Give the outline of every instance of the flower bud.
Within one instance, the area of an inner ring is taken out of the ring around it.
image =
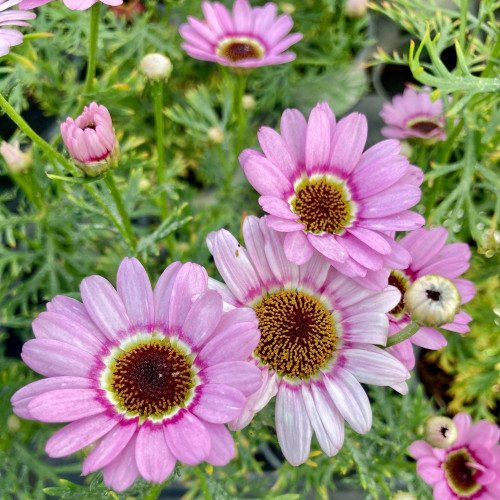
[[[218,144],[222,144],[224,141],[224,134],[222,130],[220,128],[216,127],[211,127],[208,131],[208,137],[213,143]]]
[[[290,15],[294,13],[296,9],[295,5],[292,4],[287,2],[281,2],[279,5],[279,6],[283,12]]]
[[[348,0],[346,5],[345,12],[347,17],[354,18],[358,18],[362,17],[366,14],[367,10],[367,0]]]
[[[109,112],[106,107],[92,102],[89,107],[85,107],[81,115],[74,120],[69,117],[61,125],[61,132],[63,140],[69,152],[74,159],[76,164],[86,175],[94,177],[116,167],[119,157],[119,145],[116,139]]]
[[[172,64],[169,58],[159,53],[150,53],[143,57],[140,64],[140,71],[150,82],[161,81],[166,82],[169,78],[172,72],[173,68]]]
[[[417,497],[414,495],[408,492],[404,492],[400,491],[393,496],[391,500],[417,500]]]
[[[412,319],[422,326],[434,327],[438,327],[452,322],[456,314],[460,311],[461,297],[455,284],[449,279],[438,275],[430,274],[421,277],[414,281],[407,290],[405,294],[405,307]]]
[[[255,100],[253,96],[249,94],[245,94],[242,98],[242,103],[243,109],[247,110],[251,110],[254,109],[256,104]]]
[[[425,439],[432,447],[439,448],[447,448],[453,445],[457,439],[458,435],[458,430],[452,419],[442,416],[430,416],[425,422],[424,427]]]
[[[14,141],[12,145],[2,140],[0,147],[0,153],[4,159],[10,172],[15,175],[27,173],[32,168],[33,164],[33,157],[31,149],[26,153],[23,153],[20,149],[18,141]]]

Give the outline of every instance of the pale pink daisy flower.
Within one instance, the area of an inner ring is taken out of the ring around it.
[[[500,447],[498,443],[500,436],[500,427],[484,419],[472,425],[470,414],[458,413],[453,420],[458,430],[458,437],[454,444],[444,449],[434,448],[425,441],[416,441],[409,448],[410,453],[417,462],[417,471],[424,481],[433,487],[434,500],[498,500],[500,496]]]
[[[226,465],[234,455],[234,441],[224,424],[239,416],[249,395],[261,385],[259,369],[246,361],[259,342],[259,334],[255,312],[248,308],[238,308],[223,314],[223,300],[217,292],[207,289],[207,275],[205,269],[197,264],[176,262],[167,267],[153,290],[145,270],[137,260],[125,258],[118,269],[117,290],[103,277],[93,276],[84,279],[81,286],[82,302],[63,296],[56,296],[32,324],[36,338],[23,345],[22,357],[28,366],[46,377],[19,390],[12,398],[15,413],[20,417],[49,422],[72,422],[52,436],[45,446],[50,457],[67,456],[97,441],[96,446],[83,463],[83,475],[103,468],[105,484],[120,492],[128,488],[139,475],[151,482],[162,482],[171,474],[177,460],[192,465],[205,461],[215,465]]]
[[[20,4],[22,0],[0,0],[0,57],[9,53],[10,47],[21,44],[23,40],[23,36],[18,30],[4,27],[6,26],[32,26],[25,20],[30,20],[36,17],[35,13],[22,10],[15,10],[11,8]]]
[[[89,8],[93,5],[99,0],[63,0],[66,7],[72,10],[85,10]],[[22,0],[20,7],[30,9],[35,8],[50,2],[53,0]],[[122,5],[123,0],[100,0],[103,3],[112,6]]]
[[[399,292],[392,286],[381,292],[369,290],[333,269],[324,257],[316,252],[306,264],[298,266],[288,261],[283,251],[284,235],[270,228],[263,219],[250,216],[244,219],[243,233],[246,249],[225,229],[208,235],[207,242],[217,267],[226,285],[209,279],[209,286],[220,291],[228,307],[252,306],[257,314],[261,339],[252,356],[253,361],[262,370],[263,384],[248,400],[244,411],[229,427],[238,430],[249,424],[255,414],[277,394],[275,417],[278,440],[284,455],[290,463],[297,466],[308,460],[313,431],[325,453],[332,457],[343,447],[345,419],[356,432],[365,433],[371,428],[372,416],[370,403],[361,383],[391,386],[403,393],[407,390],[405,380],[410,377],[406,368],[386,351],[373,344],[386,345],[388,322],[387,313],[399,300]]]
[[[263,209],[271,215],[266,218],[268,225],[278,231],[286,233],[284,248],[287,258],[298,266],[309,261],[315,249],[324,255],[335,268],[350,277],[362,277],[365,285],[382,290],[388,283],[384,266],[403,268],[409,264],[407,252],[384,232],[392,230],[404,231],[419,228],[424,222],[423,216],[409,210],[419,201],[421,194],[419,186],[423,178],[421,170],[410,165],[406,157],[399,154],[400,146],[398,141],[391,140],[380,142],[363,153],[367,134],[367,124],[365,115],[353,113],[336,123],[335,116],[327,103],[320,103],[311,111],[308,124],[299,110],[289,109],[284,112],[281,121],[281,135],[269,127],[262,127],[257,135],[264,154],[253,150],[244,150],[239,158],[248,180],[261,195],[259,202]]]
[[[218,2],[202,2],[202,8],[206,19],[202,21],[192,17],[188,17],[188,23],[181,26],[179,32],[186,41],[182,46],[191,57],[202,60],[216,62],[222,65],[248,68],[285,63],[295,59],[295,54],[291,52],[283,52],[302,38],[302,34],[298,33],[286,36],[294,25],[290,16],[286,14],[277,17],[277,6],[273,3],[268,3],[263,7],[252,8],[247,0],[236,0],[233,6],[232,15],[225,6]]]
[[[392,103],[385,103],[380,114],[387,126],[381,129],[381,133],[387,138],[402,139],[408,139],[413,138],[437,141],[441,141],[446,139],[445,124],[445,119],[443,113],[443,104],[441,99],[438,99],[433,102],[426,88],[423,92],[417,92],[413,89],[409,87],[405,89],[402,95],[397,95],[393,98]]]
[[[89,175],[98,175],[115,166],[119,153],[119,146],[115,136],[111,117],[106,107],[92,102],[89,106],[84,108],[83,113],[74,120],[69,117],[61,125],[61,134],[64,142],[70,154],[77,161],[77,166]]]
[[[461,304],[467,303],[474,297],[475,291],[474,285],[471,281],[459,278],[470,266],[469,260],[471,255],[468,245],[464,243],[456,243],[446,244],[448,232],[444,227],[438,227],[431,229],[421,228],[406,235],[399,243],[408,251],[411,257],[411,264],[406,270],[392,270],[388,282],[399,289],[402,295],[400,302],[389,314],[390,322],[389,333],[391,337],[410,323],[410,316],[405,310],[404,295],[409,285],[422,276],[433,274],[443,276],[451,280],[457,288],[461,298]],[[429,327],[422,327],[409,339],[389,348],[390,352],[400,360],[409,370],[413,369],[415,362],[412,344],[434,350],[444,347],[447,343],[446,339],[437,329]],[[453,332],[464,333],[470,331],[468,324],[472,319],[465,311],[460,311],[455,317],[452,323],[445,324],[440,327]]]

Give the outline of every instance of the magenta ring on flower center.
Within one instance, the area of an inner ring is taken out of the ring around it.
[[[216,50],[217,55],[225,58],[234,63],[245,60],[254,59],[261,59],[266,56],[266,51],[263,45],[257,39],[244,36],[238,36],[234,37],[226,37],[219,41],[219,44]]]
[[[292,211],[300,217],[297,222],[305,224],[305,231],[316,234],[322,234],[327,233],[341,235],[345,233],[346,228],[350,227],[356,219],[356,207],[346,183],[330,175],[315,174],[309,177],[304,176],[294,183],[294,195],[288,201]]]
[[[109,356],[104,359],[105,368],[100,377],[101,388],[106,391],[106,397],[116,411],[131,419],[138,417],[140,421],[150,420],[156,423],[173,417],[183,408],[188,408],[195,397],[195,388],[202,382],[197,375],[199,369],[193,364],[194,356],[188,346],[177,338],[165,335],[157,331],[152,334],[148,333],[139,333],[125,339],[119,347],[112,348]]]

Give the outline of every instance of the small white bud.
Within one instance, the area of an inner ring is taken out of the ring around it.
[[[452,419],[442,416],[432,416],[427,418],[424,425],[425,440],[433,447],[438,448],[448,448],[454,444],[458,437],[458,430]]]
[[[296,9],[295,5],[292,4],[287,2],[281,2],[279,5],[279,6],[283,12],[290,15],[294,13]]]
[[[172,64],[169,58],[159,53],[150,53],[143,57],[140,64],[140,70],[145,77],[152,82],[157,81],[161,81],[166,82],[169,78],[172,72],[173,68]]]
[[[455,284],[449,279],[438,275],[430,274],[421,277],[414,281],[407,290],[405,294],[405,307],[412,319],[422,326],[434,327],[438,327],[444,324],[451,323],[460,310],[461,301],[461,297]]]
[[[245,94],[242,98],[242,105],[245,110],[250,110],[254,109],[256,104],[255,100],[253,96],[249,94]]]
[[[393,496],[391,500],[417,500],[417,497],[414,495],[408,492],[404,492],[400,491]]]
[[[367,0],[348,0],[346,5],[345,12],[347,17],[354,18],[361,18],[366,14],[367,10]]]
[[[208,137],[210,141],[216,144],[222,144],[224,141],[224,134],[222,130],[220,128],[216,127],[211,127],[208,131]]]
[[[3,157],[11,173],[15,175],[27,173],[33,165],[33,158],[31,149],[26,153],[22,152],[19,146],[19,142],[15,141],[12,145],[2,140],[0,147],[0,153]]]

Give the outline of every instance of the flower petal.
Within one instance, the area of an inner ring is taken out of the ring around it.
[[[197,388],[197,395],[195,404],[190,407],[190,411],[202,420],[217,424],[226,423],[238,417],[241,413],[246,401],[244,395],[238,390],[230,385],[220,384],[206,384]]]
[[[125,490],[130,487],[138,476],[139,472],[136,462],[135,454],[136,446],[136,436],[134,435],[120,454],[111,462],[104,467],[103,474],[104,483],[115,491],[120,492]]]
[[[305,151],[307,175],[310,176],[317,172],[323,172],[327,170],[329,162],[330,152],[330,143],[331,139],[330,132],[330,121],[327,114],[318,104],[311,112],[307,126],[306,141],[306,151]]]
[[[160,277],[153,291],[154,300],[155,322],[158,325],[166,326],[168,323],[169,305],[175,280],[182,266],[181,262],[174,262],[167,267]]]
[[[297,231],[293,232],[290,232],[286,234],[284,242],[284,253],[289,261],[299,266],[307,263],[311,258],[314,252],[314,247],[309,242],[306,235],[303,231]]]
[[[218,466],[227,465],[234,456],[235,454],[235,446],[233,438],[231,434],[224,425],[205,422],[204,424],[206,429],[209,433],[211,438],[211,447],[209,455],[206,457],[205,461],[213,465]]]
[[[224,384],[232,386],[243,394],[247,396],[251,395],[260,388],[262,381],[261,372],[258,367],[251,364],[245,361],[228,361],[209,366],[200,372],[199,376],[209,384]]]

